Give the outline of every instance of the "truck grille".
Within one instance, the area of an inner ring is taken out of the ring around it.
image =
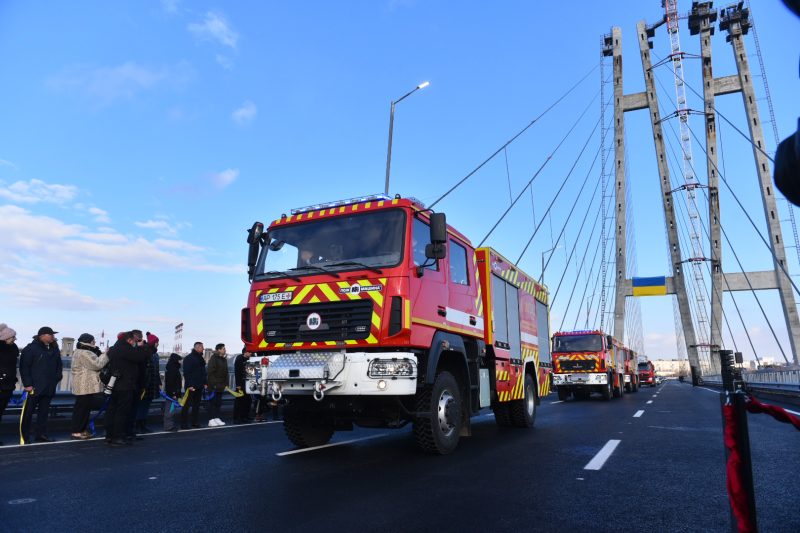
[[[356,300],[354,301],[330,302],[270,307],[264,309],[263,316],[263,324],[264,340],[269,343],[284,343],[330,341],[357,340],[366,339],[370,334],[373,306],[372,300]],[[312,312],[320,316],[318,329],[308,328],[307,319]]]
[[[562,371],[595,371],[596,360],[561,360],[559,364]]]

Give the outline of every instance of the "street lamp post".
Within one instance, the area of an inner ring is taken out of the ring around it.
[[[539,280],[539,283],[543,283],[544,274],[545,266],[545,259],[544,259],[546,254],[554,252],[554,251],[562,246],[558,245],[551,248],[542,252],[541,257],[541,261],[542,265],[541,268],[541,272]]]
[[[391,163],[392,142],[393,134],[393,120],[395,108],[395,105],[415,92],[426,87],[430,84],[427,80],[417,86],[397,100],[391,102],[390,109],[389,131],[388,138],[387,158],[385,182],[385,195],[389,194],[390,169]]]

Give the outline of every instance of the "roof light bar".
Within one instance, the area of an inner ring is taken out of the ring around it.
[[[376,194],[329,202],[291,209],[291,214],[295,215],[307,212],[360,203],[375,201],[387,201],[392,200],[392,197],[381,193],[382,194]]]

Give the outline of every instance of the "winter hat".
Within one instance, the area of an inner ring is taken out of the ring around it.
[[[117,336],[117,340],[122,340],[125,336],[127,332],[126,332],[122,331],[124,332],[119,332]]]
[[[78,341],[80,343],[89,344],[95,341],[95,337],[88,333],[84,333],[79,336]]]
[[[156,335],[152,334],[149,332],[147,332],[146,335],[147,340],[147,344],[154,345],[159,343],[159,339]]]
[[[16,331],[5,324],[6,323],[0,323],[0,341],[5,341],[15,337],[16,335]]]

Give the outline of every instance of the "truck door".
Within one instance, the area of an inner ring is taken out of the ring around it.
[[[465,332],[479,337],[483,337],[483,319],[478,316],[478,282],[476,278],[477,273],[475,268],[474,251],[458,241],[451,238],[449,242],[448,261],[448,275],[449,279],[448,292],[448,306],[446,319],[450,325]]]
[[[445,277],[446,259],[437,261],[429,260],[425,257],[425,246],[430,243],[430,226],[425,222],[415,217],[412,220],[410,251],[408,255],[409,266],[412,270],[409,296],[412,303],[411,311],[413,327],[411,333],[411,345],[430,346],[435,325],[445,327],[448,302]],[[422,276],[418,276],[416,272],[417,267],[429,263]]]

